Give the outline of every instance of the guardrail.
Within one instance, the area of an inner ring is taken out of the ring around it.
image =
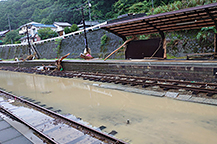
[[[79,34],[81,34],[84,30],[85,29],[80,29],[82,30],[79,30],[75,32],[69,33],[62,36],[51,38],[48,39],[35,42],[32,43],[36,45],[39,44],[44,43],[50,41],[55,41],[53,40],[67,37],[72,36]],[[101,25],[103,25],[107,24],[107,20],[106,22],[104,22],[94,26],[86,28],[86,32],[87,31],[91,30],[92,31],[100,28]],[[24,46],[29,44],[27,43],[23,43],[25,44],[14,44],[0,45],[0,47],[9,47]]]

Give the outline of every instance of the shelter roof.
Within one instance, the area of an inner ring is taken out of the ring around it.
[[[156,15],[144,16],[127,20],[119,21],[111,23],[109,21],[107,25],[102,25],[101,28],[105,29],[123,38],[123,37],[137,35],[149,34],[153,33],[164,32],[178,31],[182,30],[197,29],[204,27],[216,26],[217,28],[217,3],[211,3],[211,4],[200,6],[185,9],[169,12],[157,14]]]

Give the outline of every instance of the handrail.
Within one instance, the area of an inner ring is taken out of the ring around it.
[[[79,34],[84,31],[84,29],[80,29],[82,30],[79,30],[75,32],[69,33],[65,35],[57,37],[51,38],[48,39],[35,42],[32,43],[34,44],[39,44],[50,41],[61,38],[67,37],[73,35]],[[86,28],[86,31],[91,30],[93,31],[95,28],[99,28],[100,30],[100,26],[103,25],[107,24],[107,20],[106,22],[101,23],[97,25],[95,25],[91,27]],[[0,45],[0,47],[8,47],[23,46],[28,45],[28,43],[23,43],[25,44],[14,44]]]

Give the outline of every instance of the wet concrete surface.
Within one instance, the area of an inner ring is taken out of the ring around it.
[[[23,144],[31,144],[36,143],[40,144],[45,143],[35,135],[34,135],[32,130],[29,129],[29,128],[22,124],[18,122],[13,120],[2,113],[0,113],[0,143],[3,144],[12,144],[16,143]],[[1,96],[0,98],[1,100]]]
[[[90,136],[82,137],[86,134],[74,128],[69,125],[64,123],[56,118],[51,117],[43,113],[29,107],[15,100],[2,100],[1,99],[5,98],[0,93],[0,105],[21,119],[35,128],[39,130],[48,136],[53,139],[58,143],[81,143],[82,140],[85,143],[97,143],[97,144],[101,143],[101,141]],[[5,125],[0,125],[0,142],[7,143],[15,142],[14,139],[17,140],[17,143],[33,143],[24,137],[24,136],[11,126],[4,123],[4,124]],[[0,117],[0,124],[3,124],[2,122]],[[17,130],[21,130],[24,128],[21,128]],[[38,143],[42,143],[40,142],[35,142]],[[7,134],[10,133],[10,135]]]

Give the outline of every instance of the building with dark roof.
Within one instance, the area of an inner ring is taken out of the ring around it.
[[[52,24],[56,27],[56,31],[59,35],[60,36],[65,35],[64,28],[68,27],[69,29],[72,25],[70,23],[66,22],[55,22]]]

